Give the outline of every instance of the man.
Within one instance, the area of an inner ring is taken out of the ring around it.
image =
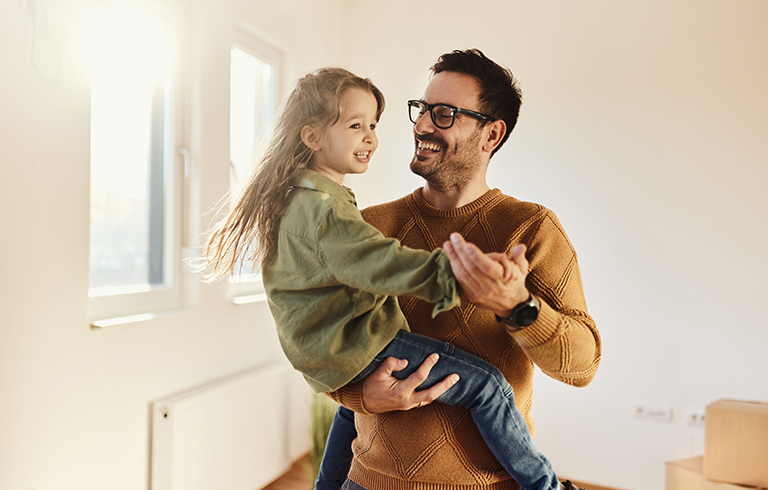
[[[585,303],[576,254],[554,213],[539,205],[517,200],[487,186],[486,173],[491,156],[504,144],[516,122],[522,97],[512,74],[474,49],[443,54],[432,68],[433,76],[420,101],[409,101],[415,140],[415,153],[410,170],[426,179],[424,187],[401,199],[364,210],[363,217],[389,237],[397,237],[405,246],[432,250],[442,245],[449,255],[454,272],[465,284],[461,306],[431,319],[431,305],[408,296],[399,298],[412,331],[451,343],[498,366],[514,389],[515,401],[531,432],[534,428],[531,412],[534,363],[549,376],[574,386],[584,386],[592,380],[600,359],[600,338]],[[415,392],[437,360],[432,356],[406,380],[398,380],[391,374],[404,368],[403,361],[391,358],[360,384],[348,386],[330,395],[354,412],[358,436],[352,445],[355,455],[344,488],[372,490],[432,488],[518,489],[517,485],[501,467],[483,441],[467,410],[430,402],[458,381],[450,376],[431,388]],[[508,281],[496,273],[484,252],[501,252],[511,257],[503,260],[505,268],[515,270]]]

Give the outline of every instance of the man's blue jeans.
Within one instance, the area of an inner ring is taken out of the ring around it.
[[[460,381],[435,400],[452,406],[470,409],[474,421],[487,445],[503,467],[524,490],[555,490],[561,487],[548,459],[535,448],[525,421],[515,406],[513,390],[497,367],[477,357],[455,348],[452,344],[406,331],[401,331],[351,383],[359,382],[371,373],[388,357],[409,360],[406,369],[392,374],[399,379],[404,379],[417,370],[430,354],[438,353],[441,357],[419,389],[427,389],[454,372],[460,376]],[[343,407],[339,407],[330,430],[318,477],[315,483],[315,490],[339,490],[346,479],[352,460],[351,442],[357,436],[353,412]]]

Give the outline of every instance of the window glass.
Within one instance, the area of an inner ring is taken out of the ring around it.
[[[93,13],[86,23],[83,43],[84,53],[91,76],[91,187],[90,290],[95,295],[147,289],[167,284],[166,263],[166,203],[168,147],[168,83],[170,63],[170,43],[159,22],[150,14],[129,3],[121,3],[107,11]]]
[[[231,183],[235,195],[253,170],[255,152],[266,137],[271,127],[274,114],[275,92],[275,68],[272,64],[235,46],[231,52],[230,91],[230,139]],[[233,280],[237,283],[261,280],[258,272],[245,267],[235,271]]]
[[[172,209],[173,182],[170,167],[173,156],[171,141],[171,71],[173,57],[170,31],[162,21],[168,17],[143,8],[139,3],[123,1],[112,5],[108,10],[92,11],[84,23],[81,41],[82,55],[91,77],[90,279],[89,295],[93,298],[167,290],[173,286],[176,255],[171,232],[173,228]],[[154,309],[163,301],[156,295],[149,301]]]

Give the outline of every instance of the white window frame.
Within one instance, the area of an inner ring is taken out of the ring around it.
[[[184,163],[179,152],[183,150],[184,131],[183,116],[184,111],[183,74],[185,64],[184,21],[186,12],[184,0],[130,0],[133,4],[158,18],[166,29],[172,45],[172,64],[170,76],[170,98],[166,101],[167,115],[167,151],[164,178],[165,182],[164,237],[164,271],[165,285],[159,287],[129,288],[115,288],[115,294],[95,294],[89,289],[88,317],[92,327],[101,327],[153,318],[156,314],[180,308],[183,304],[182,249],[182,238]]]
[[[283,94],[283,83],[284,57],[282,51],[268,43],[253,33],[245,26],[236,26],[235,28],[232,48],[237,48],[259,59],[268,63],[274,67],[274,102],[275,118],[278,116]],[[235,304],[246,304],[266,300],[266,294],[260,274],[247,278],[241,275],[239,281],[233,278],[229,278],[228,294],[231,301]]]

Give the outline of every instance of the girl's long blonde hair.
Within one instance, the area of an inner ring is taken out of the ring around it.
[[[202,269],[206,280],[213,281],[230,274],[238,264],[256,268],[275,247],[280,222],[288,205],[293,180],[301,170],[309,166],[313,151],[304,144],[300,134],[303,127],[307,125],[322,133],[337,121],[340,115],[339,104],[342,93],[351,88],[360,88],[373,94],[377,102],[377,121],[383,111],[385,103],[383,95],[371,81],[357,76],[342,68],[323,68],[298,80],[294,89],[289,97],[270,137],[263,148],[254,168],[239,194],[232,203],[229,213],[206,234],[207,244],[204,250],[204,264]]]

